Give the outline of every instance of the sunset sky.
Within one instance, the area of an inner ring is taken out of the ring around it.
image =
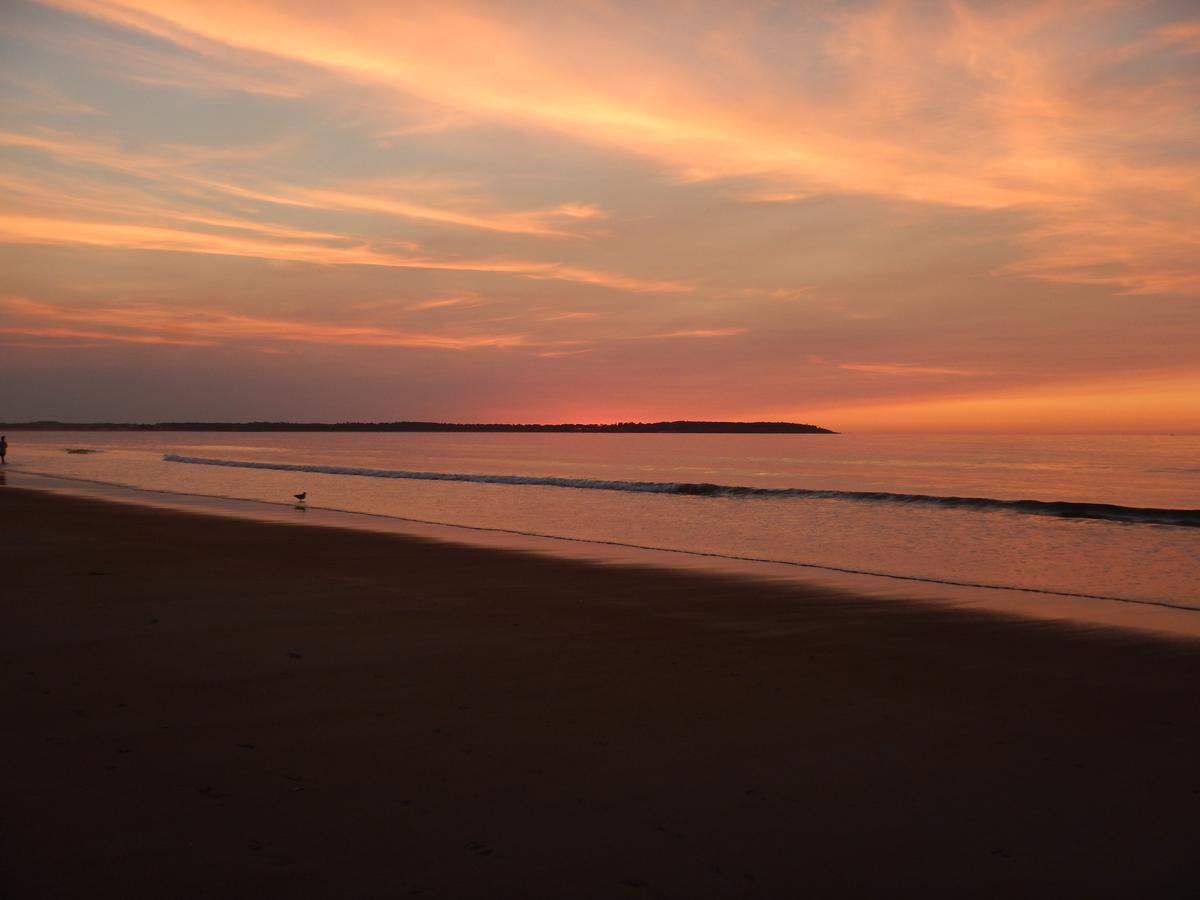
[[[1200,5],[1183,2],[616,2],[612,0],[387,3],[356,0],[0,0],[0,420],[341,419],[561,422],[675,418],[786,419],[846,430],[1200,431]]]

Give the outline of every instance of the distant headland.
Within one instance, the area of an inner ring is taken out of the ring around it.
[[[76,422],[42,421],[18,423],[0,423],[0,428],[17,431],[172,431],[259,432],[531,432],[594,433],[733,433],[834,434],[838,432],[809,424],[782,422],[681,421],[659,422],[624,422],[609,424],[480,424],[406,421],[392,422],[349,422],[327,423],[275,422],[262,421],[241,422],[80,423]]]

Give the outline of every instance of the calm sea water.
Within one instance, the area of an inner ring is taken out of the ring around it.
[[[484,528],[786,562],[913,578],[1162,602],[1200,608],[1200,436],[382,434],[76,433],[10,433],[10,469],[160,491],[288,503],[293,492],[307,491],[310,507]]]

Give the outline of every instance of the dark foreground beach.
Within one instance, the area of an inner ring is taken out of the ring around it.
[[[918,895],[965,897],[1192,897],[1200,895],[1200,644],[678,572],[608,567],[382,535],[222,519],[0,488],[4,753],[0,809],[2,878],[11,897],[806,897]]]

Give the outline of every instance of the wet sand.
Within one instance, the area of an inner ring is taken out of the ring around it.
[[[1194,897],[1200,890],[1194,832],[1200,805],[1200,644],[676,571],[610,567],[384,535],[270,524],[134,507],[1,487],[0,684],[5,730],[0,802],[0,880],[18,897],[753,897],[918,895],[956,897]]]

